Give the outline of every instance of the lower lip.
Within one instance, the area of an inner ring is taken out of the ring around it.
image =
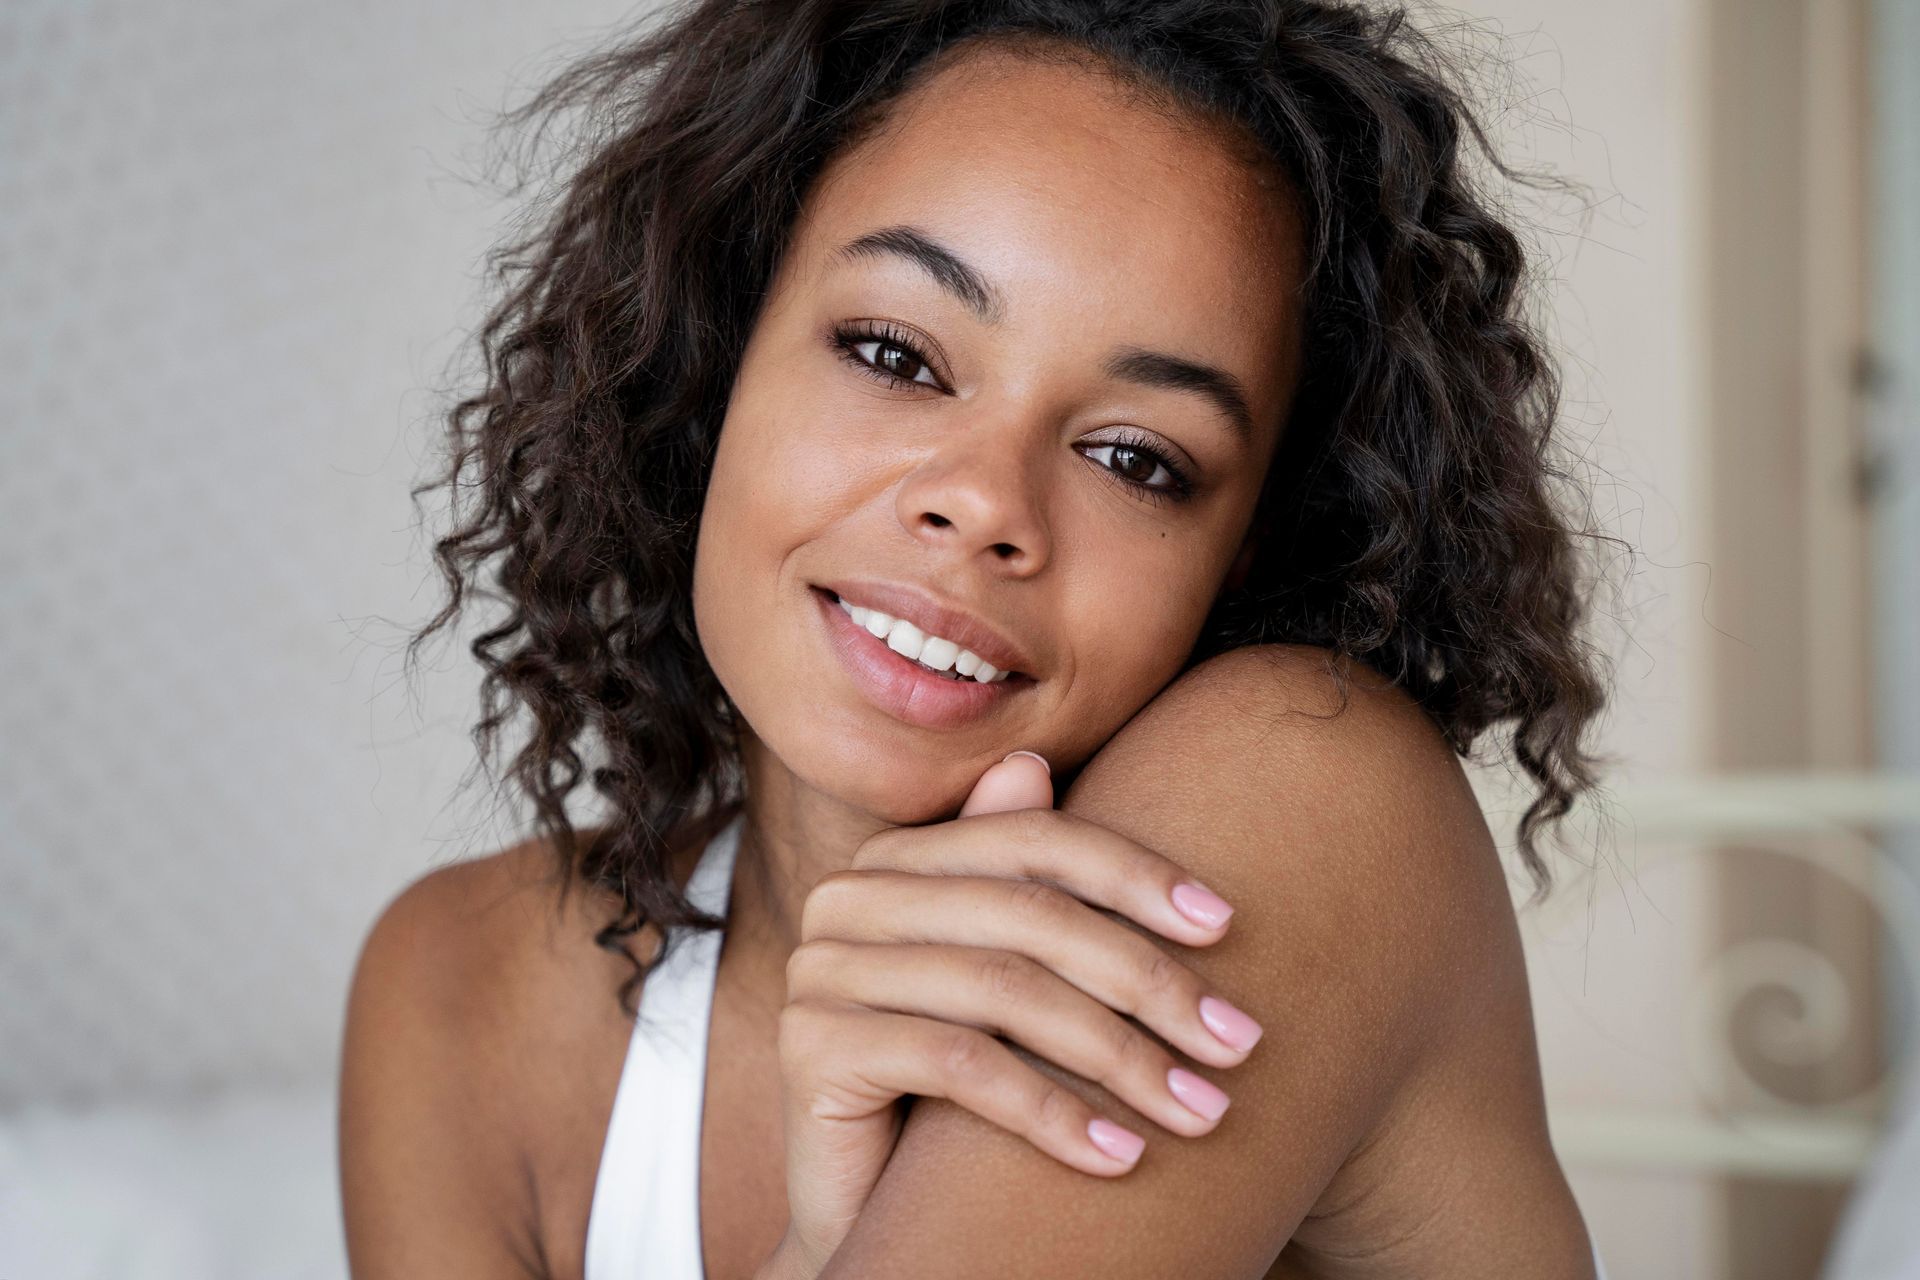
[[[818,587],[810,587],[839,660],[863,695],[876,706],[903,721],[927,729],[953,729],[980,718],[1033,684],[1029,679],[1013,677],[985,684],[973,679],[946,679],[895,652],[883,641],[856,623],[833,597]]]

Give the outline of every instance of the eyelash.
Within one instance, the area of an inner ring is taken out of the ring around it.
[[[886,385],[907,387],[924,386],[871,363],[859,354],[856,348],[863,343],[876,343],[894,348],[910,356],[925,369],[932,371],[932,366],[914,342],[898,329],[881,322],[877,324],[842,324],[832,330],[832,341],[844,360],[857,371]],[[1121,483],[1143,494],[1156,503],[1187,501],[1192,495],[1195,486],[1182,468],[1147,436],[1136,432],[1126,432],[1119,438],[1099,442],[1095,447],[1121,449],[1148,457],[1172,476],[1172,484],[1155,486],[1122,475],[1112,467],[1100,463],[1100,469]]]

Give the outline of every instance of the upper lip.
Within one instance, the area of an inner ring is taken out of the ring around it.
[[[877,610],[893,617],[906,620],[925,633],[945,638],[976,654],[997,669],[1032,678],[1034,665],[1025,649],[992,624],[916,585],[869,579],[847,579],[818,584],[850,604]]]

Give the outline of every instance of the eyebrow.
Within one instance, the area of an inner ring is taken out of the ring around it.
[[[1002,324],[1007,310],[1004,296],[980,271],[922,230],[908,225],[895,225],[866,233],[837,248],[830,257],[848,263],[864,258],[897,257],[915,265],[986,324]],[[1141,386],[1197,394],[1223,415],[1239,443],[1251,443],[1255,426],[1244,386],[1235,375],[1218,367],[1165,352],[1125,345],[1111,353],[1102,367],[1109,377]]]

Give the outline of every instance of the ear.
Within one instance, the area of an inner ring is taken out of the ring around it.
[[[1228,572],[1224,585],[1226,590],[1236,590],[1242,586],[1252,566],[1258,540],[1257,531],[1250,531],[1244,540]]]

